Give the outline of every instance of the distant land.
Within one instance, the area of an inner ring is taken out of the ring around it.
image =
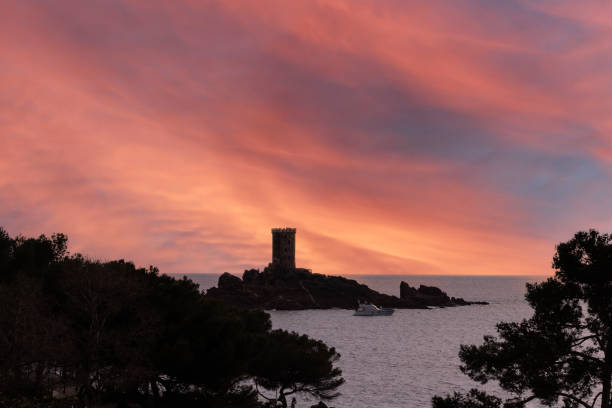
[[[450,297],[443,291],[436,287],[420,285],[419,288],[415,288],[402,281],[400,285],[400,297],[380,293],[354,280],[339,276],[330,276],[314,273],[310,270],[296,267],[295,258],[295,228],[273,228],[272,262],[260,272],[256,269],[245,270],[241,278],[226,272],[219,277],[217,286],[207,290],[206,296],[237,306],[245,308],[288,310],[339,308],[350,309],[356,308],[359,301],[366,301],[383,307],[402,308],[417,308],[465,306],[475,304],[488,304],[481,301],[467,301],[461,298]]]

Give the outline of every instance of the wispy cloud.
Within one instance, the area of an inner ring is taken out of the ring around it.
[[[4,52],[0,67],[0,223],[14,233],[67,232],[75,249],[100,258],[122,257],[177,273],[233,271],[266,265],[270,256],[270,227],[286,225],[298,227],[298,263],[322,273],[415,273],[525,274],[549,272],[554,244],[581,228],[611,229],[612,98],[612,20],[606,3],[495,1],[464,0],[455,2],[390,1],[194,2],[189,1],[45,2],[8,0],[0,8],[0,44]]]

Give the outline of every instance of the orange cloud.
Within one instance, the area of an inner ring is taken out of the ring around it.
[[[105,259],[122,257],[177,273],[233,271],[266,265],[270,257],[270,226],[298,227],[298,263],[321,273],[533,274],[550,272],[550,259],[556,243],[582,227],[612,228],[606,204],[610,198],[610,101],[609,20],[593,9],[575,14],[568,2],[558,7],[496,2],[484,4],[465,0],[462,4],[300,1],[247,4],[243,2],[146,2],[128,1],[84,7],[79,1],[48,5],[25,1],[6,2],[0,18],[0,40],[6,60],[0,67],[0,140],[4,157],[0,164],[0,223],[14,233],[67,232],[74,250]]]

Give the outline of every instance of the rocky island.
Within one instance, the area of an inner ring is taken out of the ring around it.
[[[418,308],[464,306],[475,304],[487,304],[487,302],[473,302],[458,298],[450,297],[439,288],[421,285],[419,288],[415,288],[402,281],[400,285],[400,297],[380,293],[354,280],[339,276],[328,276],[312,272],[307,269],[295,268],[295,228],[276,228],[271,230],[273,235],[273,261],[262,271],[252,269],[244,271],[242,278],[226,273],[220,276],[217,287],[208,290],[206,296],[245,308],[288,310],[339,308],[352,309],[356,308],[358,301],[367,301],[382,307],[403,308]]]

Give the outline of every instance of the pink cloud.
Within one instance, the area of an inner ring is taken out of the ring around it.
[[[162,2],[97,3],[88,8],[74,1],[48,6],[22,1],[5,3],[0,23],[0,41],[7,62],[0,65],[0,137],[4,160],[0,161],[0,223],[14,233],[67,232],[74,250],[105,259],[124,257],[141,264],[158,264],[166,273],[214,272],[264,266],[270,258],[270,227],[288,225],[298,227],[298,258],[302,265],[323,273],[412,273],[525,274],[549,272],[554,244],[578,228],[612,227],[612,219],[603,216],[608,195],[602,192],[610,178],[610,63],[602,63],[609,48],[609,21],[590,8],[565,24],[571,8],[480,6],[468,1],[457,5],[358,2],[270,2],[251,5],[240,2],[176,2],[171,8]],[[517,24],[507,23],[510,12]]]

